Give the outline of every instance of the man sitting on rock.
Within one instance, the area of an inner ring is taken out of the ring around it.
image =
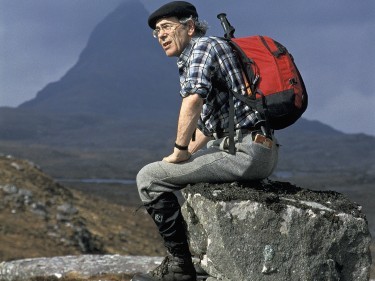
[[[162,160],[147,165],[137,174],[137,184],[141,200],[154,221],[168,251],[168,255],[160,266],[146,274],[138,274],[133,277],[132,281],[177,281],[181,280],[188,281],[196,280],[196,274],[192,261],[185,229],[185,225],[177,198],[173,192],[182,189],[188,185],[200,182],[226,182],[263,179],[269,176],[275,168],[278,156],[276,140],[271,136],[273,140],[271,148],[254,142],[254,137],[260,130],[254,127],[257,121],[254,111],[228,93],[232,90],[247,95],[240,65],[231,48],[225,40],[205,36],[207,25],[198,20],[198,13],[192,4],[182,1],[175,1],[162,6],[149,16],[148,23],[153,30],[153,35],[158,41],[168,57],[178,57],[177,64],[180,76],[182,102],[178,122],[177,135],[173,153]],[[235,153],[229,153],[229,98],[234,98]]]

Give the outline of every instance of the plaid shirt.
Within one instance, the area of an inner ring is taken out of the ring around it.
[[[244,82],[240,65],[236,57],[228,43],[219,38],[213,37],[195,37],[183,51],[178,60],[177,65],[179,70],[181,90],[180,93],[182,97],[186,97],[191,94],[198,94],[205,100],[198,124],[198,128],[207,136],[211,136],[216,132],[228,132],[229,116],[229,99],[228,88],[246,95]],[[252,128],[254,121],[252,111],[247,105],[233,97],[234,98],[235,118],[234,123],[236,129],[245,128]]]

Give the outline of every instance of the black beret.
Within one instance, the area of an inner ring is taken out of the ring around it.
[[[169,3],[162,6],[150,15],[148,19],[148,25],[153,29],[155,29],[156,23],[159,19],[169,17],[176,17],[179,19],[185,17],[193,16],[195,18],[199,17],[195,7],[191,4],[187,2],[183,1],[174,1]]]

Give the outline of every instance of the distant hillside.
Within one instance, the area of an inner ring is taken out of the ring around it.
[[[345,134],[317,121],[309,121],[301,118],[296,124],[286,129],[275,133],[278,138],[281,145],[280,150],[280,159],[278,167],[278,172],[283,171],[289,173],[288,177],[292,178],[296,176],[310,178],[317,183],[323,178],[326,182],[332,181],[333,182],[341,179],[341,183],[346,185],[363,183],[361,184],[375,183],[375,150],[373,149],[375,145],[375,137],[370,136],[363,134]]]
[[[136,215],[133,208],[112,204],[108,201],[70,190],[57,183],[44,173],[34,164],[24,160],[7,157],[0,157],[0,261],[25,258],[95,253],[100,254],[108,253],[115,254],[146,255],[163,255],[164,249],[159,236],[150,218],[141,209]]]

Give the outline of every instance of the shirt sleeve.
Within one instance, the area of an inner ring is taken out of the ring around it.
[[[181,89],[180,93],[182,97],[186,97],[191,94],[198,94],[205,100],[212,88],[211,78],[213,73],[215,69],[216,64],[212,46],[213,45],[206,41],[198,41],[194,46],[191,53],[190,57],[185,68],[185,72],[184,79],[181,83]]]

